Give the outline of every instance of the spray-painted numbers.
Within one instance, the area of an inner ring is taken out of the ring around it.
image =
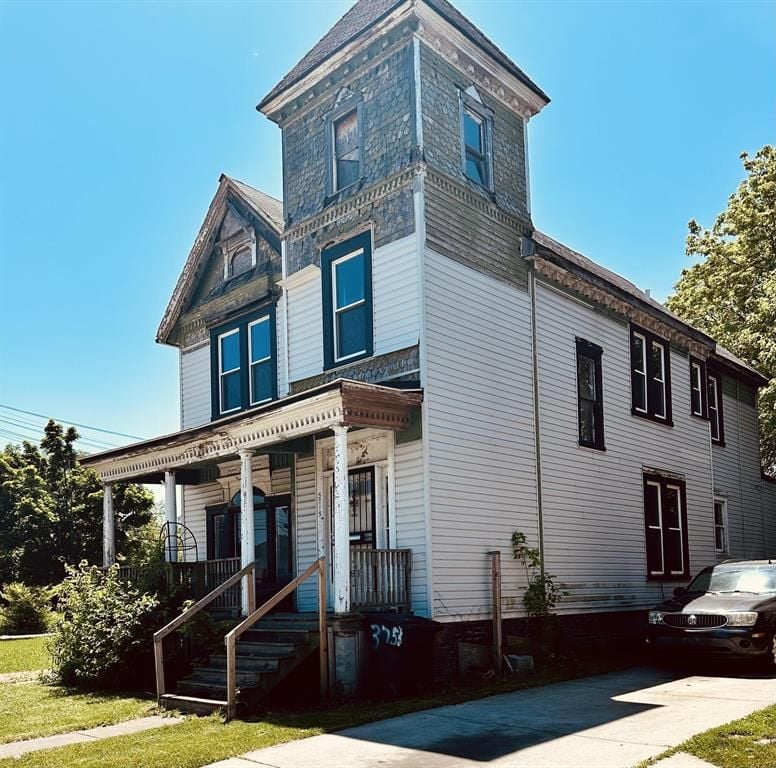
[[[400,647],[403,641],[403,631],[401,627],[396,626],[391,628],[378,624],[372,624],[371,628],[373,648],[379,649],[381,645]]]

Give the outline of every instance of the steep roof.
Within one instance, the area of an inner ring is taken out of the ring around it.
[[[283,206],[282,202],[253,187],[232,177],[222,174],[222,178],[226,179],[241,193],[241,197],[260,215],[271,225],[279,236],[284,229]]]
[[[358,0],[262,100],[256,108],[260,110],[277,96],[305,77],[329,57],[372,27],[408,0]],[[497,61],[524,84],[548,102],[549,97],[499,48],[487,36],[446,0],[410,0],[414,4],[423,2],[433,9]]]

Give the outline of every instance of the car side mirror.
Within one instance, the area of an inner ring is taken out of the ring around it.
[[[673,590],[673,594],[675,597],[679,597],[683,595],[686,591],[686,588],[679,586]]]

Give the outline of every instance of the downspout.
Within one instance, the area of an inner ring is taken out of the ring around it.
[[[529,267],[528,277],[531,308],[531,334],[533,393],[534,429],[537,493],[538,538],[541,561],[541,574],[545,573],[545,555],[543,521],[543,507],[542,474],[540,424],[539,397],[539,361],[537,335],[536,306],[536,278],[535,263],[533,257],[535,247],[533,241],[524,236],[522,243],[526,251],[524,255]]]

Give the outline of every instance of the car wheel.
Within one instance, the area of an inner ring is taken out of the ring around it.
[[[766,673],[776,673],[776,632],[773,633],[767,653],[763,656],[762,660],[763,664],[762,665]]]

